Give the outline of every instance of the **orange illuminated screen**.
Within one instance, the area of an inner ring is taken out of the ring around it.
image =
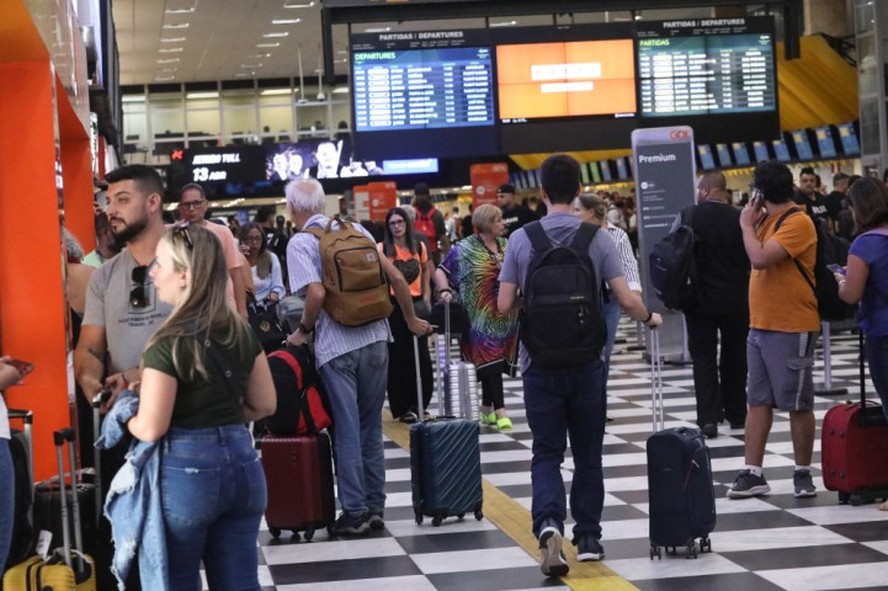
[[[500,119],[555,117],[636,113],[635,69],[632,40],[610,40],[602,41],[564,42],[497,46],[497,69]]]

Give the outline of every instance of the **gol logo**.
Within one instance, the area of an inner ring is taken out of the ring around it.
[[[675,129],[670,131],[669,136],[670,140],[678,141],[679,140],[690,140],[690,134],[687,130],[681,129]]]

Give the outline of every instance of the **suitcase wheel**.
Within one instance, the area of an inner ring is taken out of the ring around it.
[[[483,513],[480,507],[474,511],[474,517],[479,521],[483,519]]]
[[[655,545],[651,545],[650,550],[650,556],[651,560],[653,560],[655,556],[660,560],[662,560],[662,554],[661,549],[660,547]]]
[[[457,514],[457,519],[461,521],[464,519],[465,515],[464,511],[463,513],[461,513]]]
[[[856,507],[857,506],[861,505],[863,500],[859,494],[851,494],[848,500],[848,501],[851,505]]]
[[[698,554],[696,542],[697,541],[693,540],[687,545],[687,549],[686,558],[689,559],[694,558],[694,559],[698,558]]]
[[[424,521],[424,517],[422,513],[419,509],[415,509],[415,521],[417,525],[421,525]]]
[[[442,524],[443,520],[444,519],[440,516],[436,515],[432,520],[432,524],[434,527],[438,527]]]
[[[303,537],[306,542],[311,541],[313,538],[315,533],[315,529],[313,528],[309,528],[304,532]],[[294,532],[294,537],[298,538],[299,535],[298,532]]]
[[[326,530],[328,534],[328,537],[334,537],[334,528],[332,524],[326,527]]]
[[[710,537],[706,537],[701,539],[700,544],[700,552],[712,552],[712,543]]]
[[[279,528],[273,527],[269,527],[269,532],[272,536],[273,538],[277,539],[279,538],[281,534],[281,530]]]
[[[839,491],[838,495],[839,503],[843,505],[848,504],[850,496],[848,493]]]

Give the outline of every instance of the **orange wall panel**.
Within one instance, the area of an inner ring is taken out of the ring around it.
[[[54,99],[54,74],[50,61],[46,60],[23,63],[0,63],[0,112],[4,113],[0,120],[0,340],[0,351],[32,362],[35,368],[22,385],[8,388],[5,399],[10,407],[34,410],[35,478],[44,478],[57,471],[50,432],[70,424],[69,389],[69,373],[67,364],[66,307],[63,283],[58,193],[56,187],[56,155],[57,127]]]

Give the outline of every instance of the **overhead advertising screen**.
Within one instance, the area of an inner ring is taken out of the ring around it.
[[[495,129],[493,57],[486,30],[456,30],[449,31],[389,33],[353,35],[351,39],[351,75],[355,149],[358,158],[373,157],[384,159],[491,155],[499,152]]]
[[[174,150],[170,156],[171,161],[168,177],[168,188],[173,191],[188,183],[198,183],[206,189],[210,186],[238,183],[251,182],[264,178],[265,153],[262,146],[244,145],[219,148],[198,148]]]
[[[714,156],[709,145],[703,144],[698,144],[696,148],[702,170],[711,170],[716,168]]]
[[[634,114],[636,109],[633,44],[631,39],[607,41],[587,41],[509,45],[500,45],[496,47],[497,65],[497,83],[500,119],[505,123],[529,119],[597,115]]]
[[[815,129],[815,133],[818,147],[819,155],[825,158],[837,157],[837,151],[835,142],[833,138],[832,132],[829,126],[823,126]]]
[[[563,25],[547,27],[513,27],[491,30],[491,37],[494,47],[499,137],[504,154],[563,150],[580,150],[625,147],[626,138],[637,125],[638,107],[634,57],[634,28],[631,23],[613,23],[605,25]]]
[[[814,153],[809,139],[806,130],[796,130],[791,133],[793,141],[799,160],[806,161],[814,159]]]
[[[735,163],[739,166],[747,166],[751,164],[751,160],[749,150],[747,146],[744,142],[733,142],[731,145],[734,156]]]
[[[753,141],[753,146],[756,162],[762,162],[766,161],[770,159],[770,157],[766,143],[762,141]]]
[[[776,136],[779,129],[778,122],[773,20],[755,16],[719,19],[692,19],[638,24],[637,54],[640,113],[643,119],[661,120],[657,125],[670,123],[669,118],[694,126],[696,141],[709,143],[717,139],[751,140],[769,135]],[[707,119],[707,125],[695,125],[688,117],[726,116],[716,124],[714,119]]]

